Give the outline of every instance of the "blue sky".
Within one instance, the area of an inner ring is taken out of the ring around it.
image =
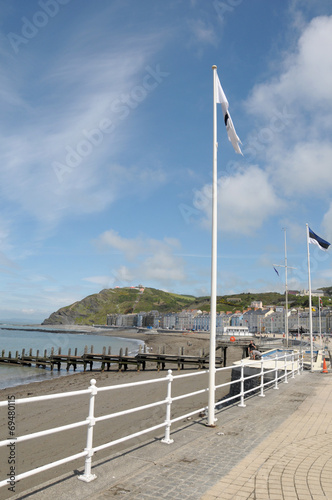
[[[243,157],[236,155],[224,129],[220,105],[218,109],[218,294],[260,291],[284,291],[284,273],[281,267],[279,279],[271,265],[284,263],[284,226],[286,230],[288,265],[297,268],[288,272],[288,284],[291,289],[307,288],[306,222],[319,235],[332,242],[332,51],[332,3],[328,0],[286,0],[279,2],[232,0],[217,1],[197,0],[97,0],[54,0],[26,1],[1,1],[0,90],[1,105],[0,124],[0,246],[0,318],[45,319],[50,313],[105,288],[141,284],[173,292],[197,295],[210,295],[212,143],[212,64],[218,66],[218,75],[229,102],[232,119],[242,143]],[[329,286],[332,282],[331,256],[312,245],[312,287]]]

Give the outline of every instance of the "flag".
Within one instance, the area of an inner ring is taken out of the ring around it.
[[[309,228],[309,242],[315,244],[320,248],[325,251],[327,250],[330,245],[331,244],[317,235]]]
[[[216,103],[220,103],[223,111],[224,121],[229,140],[231,142],[236,153],[243,155],[241,150],[239,144],[242,144],[241,141],[237,135],[230,115],[228,111],[229,104],[226,97],[221,85],[217,73],[216,75],[217,80],[216,83]]]
[[[279,273],[277,269],[273,266],[274,269],[278,276],[279,276]]]

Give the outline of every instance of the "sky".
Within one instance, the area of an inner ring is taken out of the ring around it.
[[[247,292],[285,291],[285,269],[281,266],[277,277],[272,265],[284,265],[286,236],[288,289],[308,289],[306,225],[332,243],[332,3],[328,0],[284,0],[272,3],[265,0],[99,0],[95,3],[88,0],[0,0],[0,106],[0,321],[8,318],[41,321],[55,311],[107,288],[143,285],[181,294],[211,295],[211,199],[213,142],[213,65],[217,66],[218,77],[229,102],[229,108],[244,156],[235,154],[224,127],[221,108],[218,104],[218,295]],[[310,244],[312,288],[332,285],[332,250],[325,252]]]

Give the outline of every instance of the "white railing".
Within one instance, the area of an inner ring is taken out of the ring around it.
[[[103,387],[96,387],[96,382],[93,378],[88,389],[57,394],[18,399],[14,401],[0,401],[0,407],[14,407],[18,404],[29,404],[42,401],[89,394],[89,412],[86,420],[25,435],[11,438],[0,441],[0,447],[6,446],[10,449],[21,442],[34,439],[75,428],[87,426],[86,448],[81,452],[16,475],[14,471],[11,477],[0,481],[0,487],[16,482],[25,478],[80,458],[85,457],[85,463],[84,474],[77,477],[83,481],[89,482],[97,477],[91,472],[92,458],[95,452],[108,448],[158,429],[164,428],[165,435],[160,441],[170,445],[173,441],[170,436],[171,425],[178,421],[191,417],[207,410],[206,406],[202,408],[195,409],[187,414],[171,418],[172,403],[176,401],[208,392],[208,388],[172,397],[172,384],[183,378],[201,376],[208,373],[207,370],[173,376],[172,370],[168,370],[167,377],[143,381]],[[254,392],[259,391],[259,396],[264,397],[264,389],[273,385],[273,389],[278,389],[279,382],[289,383],[287,379],[303,372],[303,358],[301,353],[291,353],[280,356],[276,355],[272,360],[263,357],[258,361],[252,361],[242,360],[237,367],[240,372],[240,378],[215,386],[216,391],[221,388],[230,388],[234,384],[240,384],[240,390],[229,397],[217,402],[215,406],[225,405],[240,400],[238,407],[245,407],[245,396],[252,396]],[[167,389],[165,399],[141,406],[102,416],[95,417],[95,398],[97,393],[135,387],[142,385],[157,384],[167,381]],[[166,407],[165,418],[163,422],[148,428],[98,446],[93,447],[93,434],[94,426],[99,422],[163,405]],[[236,369],[235,365],[217,369],[216,372],[222,372]],[[245,376],[245,367],[256,368],[253,374]],[[252,383],[249,389],[245,390],[246,382],[257,379],[256,384]],[[270,380],[266,380],[268,374],[272,374]]]

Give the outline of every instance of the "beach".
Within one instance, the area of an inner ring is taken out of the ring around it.
[[[128,370],[119,372],[116,365],[112,366],[110,371],[89,371],[6,389],[0,391],[0,402],[10,397],[16,399],[88,389],[92,378],[96,379],[97,387],[103,387],[147,380],[165,378],[167,374],[167,369],[172,368],[174,376],[185,373],[199,372],[194,368],[177,371],[177,365],[167,366],[166,370],[158,372],[154,363],[147,366],[145,371],[137,372],[136,367],[129,365]],[[89,394],[26,404],[16,404],[16,436],[38,432],[47,429],[85,420],[88,414]],[[86,445],[86,426],[18,443],[17,452],[16,475],[23,472],[83,451]],[[151,352],[157,352],[161,349],[168,354],[178,354],[182,348],[185,354],[198,355],[200,350],[209,351],[209,333],[137,333],[137,331],[118,331],[98,329],[98,335],[113,336],[143,340]],[[166,399],[167,380],[151,384],[102,392],[96,395],[95,417]],[[165,405],[97,423],[94,429],[94,446],[113,440],[163,422],[165,418]],[[27,478],[16,484],[15,493],[8,491],[7,486],[0,488],[0,499],[10,498],[29,488],[55,478],[63,474],[83,469],[85,459],[82,458]],[[208,387],[208,372],[199,376],[180,379],[173,383],[172,396],[203,389]],[[205,392],[197,396],[180,400],[172,405],[172,418],[188,413],[196,408],[207,407],[208,396]],[[116,452],[120,454],[129,446],[163,437],[163,428],[97,453],[93,457],[94,462]],[[7,419],[7,407],[0,408],[0,431],[1,439],[8,438]],[[227,365],[241,358],[242,348],[229,347]],[[8,449],[2,446],[0,453],[1,470],[6,470]],[[224,396],[229,390],[219,389],[218,399]],[[184,423],[180,421],[173,428]]]

